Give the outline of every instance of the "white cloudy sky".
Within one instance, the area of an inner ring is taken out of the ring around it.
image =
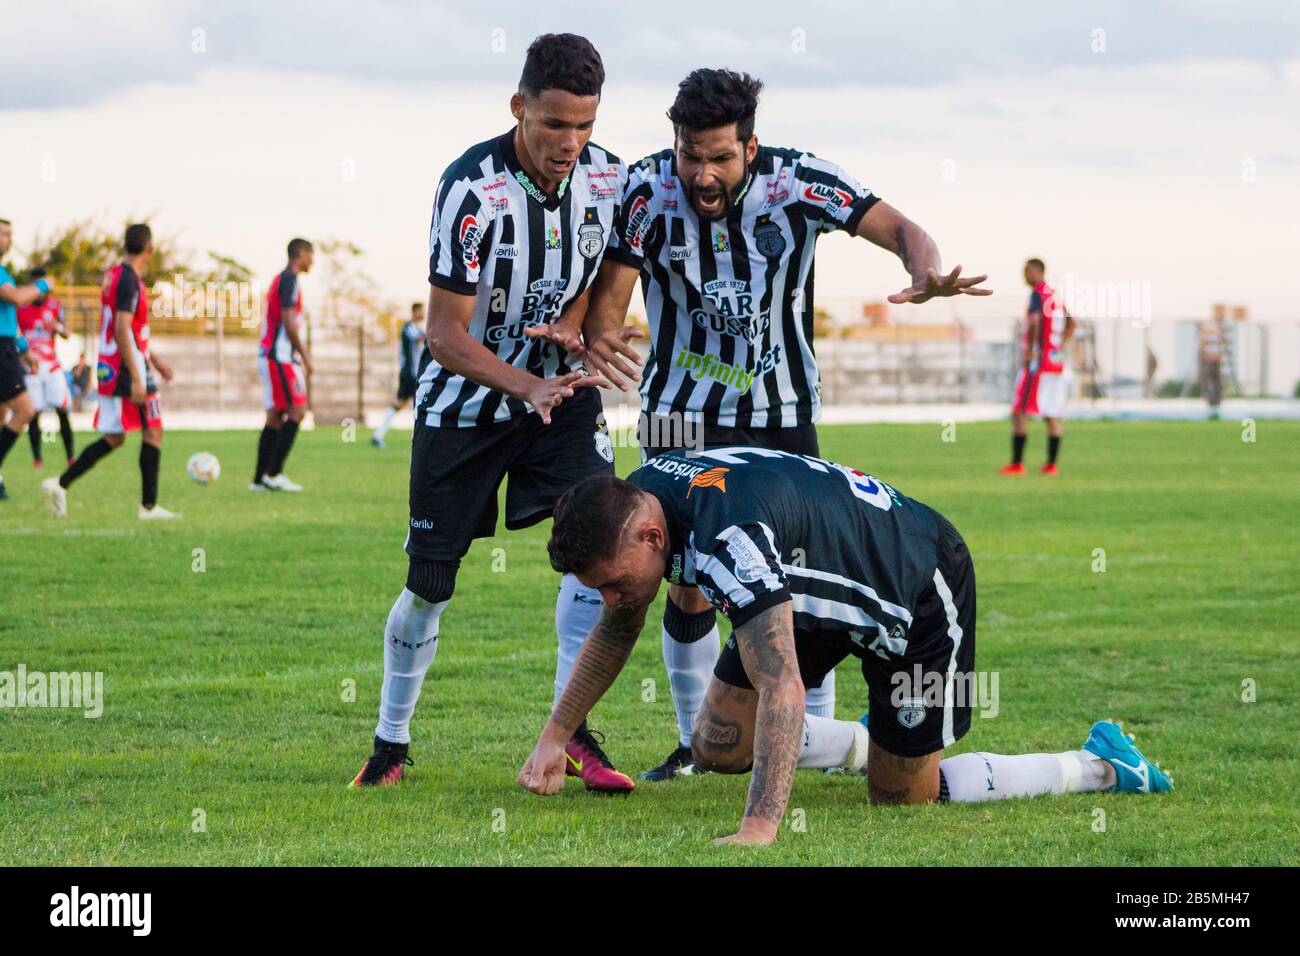
[[[838,162],[933,233],[947,261],[990,273],[1000,295],[985,307],[990,319],[1021,302],[1020,264],[1027,255],[1042,255],[1058,280],[1150,282],[1155,317],[1203,315],[1211,301],[1245,302],[1261,317],[1294,317],[1295,222],[1300,222],[1300,5],[1256,2],[862,3],[673,3],[496,4],[242,0],[200,2],[50,0],[4,11],[6,42],[0,63],[0,214],[15,221],[18,260],[36,230],[90,214],[115,222],[143,212],[195,251],[218,250],[247,262],[269,280],[291,235],[347,237],[366,249],[369,269],[396,301],[424,297],[429,209],[438,173],[465,148],[511,126],[507,105],[530,38],[544,31],[580,31],[600,49],[609,76],[594,139],[629,161],[670,144],[665,112],[678,80],[696,65],[727,66],[756,73],[768,83],[757,125],[760,140],[807,149]],[[836,236],[822,242],[818,296],[876,298],[905,284],[896,260],[861,243]]]

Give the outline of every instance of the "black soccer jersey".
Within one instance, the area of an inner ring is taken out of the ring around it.
[[[642,376],[642,410],[655,415],[676,414],[690,421],[736,428],[791,427],[815,422],[820,416],[820,382],[813,346],[813,269],[816,238],[836,228],[854,233],[862,216],[879,199],[833,164],[797,150],[760,146],[737,204],[727,220],[703,221],[693,208],[678,177],[672,149],[649,156],[630,170],[613,256],[640,269],[651,348]]]
[[[515,153],[514,130],[471,148],[445,171],[437,189],[430,235],[430,283],[476,299],[468,333],[506,362],[543,378],[572,371],[565,351],[543,340],[524,336],[525,327],[553,323],[591,284],[609,241],[628,172],[619,159],[591,142],[583,149],[572,173],[550,194],[543,192],[523,170]],[[416,398],[417,412],[431,426],[466,427],[521,418],[531,412],[524,403],[452,373],[433,359],[424,368]]]
[[[664,453],[646,462],[627,479],[660,500],[669,523],[671,556],[665,577],[672,583],[694,585],[737,626],[777,603],[790,599],[796,629],[844,631],[865,650],[904,648],[920,595],[934,580],[938,559],[936,514],[926,505],[904,496],[880,480],[849,467],[816,458],[763,449],[732,447],[692,454]]]

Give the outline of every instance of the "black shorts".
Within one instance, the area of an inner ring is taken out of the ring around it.
[[[20,361],[15,337],[0,337],[0,402],[7,402],[18,397],[27,389],[25,379],[27,372]]]
[[[549,426],[535,413],[515,421],[463,428],[429,426],[417,415],[412,446],[407,553],[413,561],[458,561],[468,550],[473,539],[494,535],[498,516],[498,489],[507,479],[505,527],[509,530],[521,529],[551,517],[556,500],[570,488],[593,474],[613,474],[614,467],[613,445],[603,419],[601,399],[595,389],[584,388],[554,411]]]
[[[399,403],[414,397],[418,389],[418,379],[404,372],[400,374],[396,397]]]
[[[937,513],[938,561],[934,580],[924,589],[915,607],[904,650],[900,654],[882,644],[874,650],[869,640],[857,643],[844,631],[795,631],[797,662],[805,688],[820,687],[826,675],[851,653],[859,657],[869,696],[869,730],[872,740],[888,752],[907,757],[923,756],[952,745],[969,730],[974,682],[976,596],[973,563],[964,541],[953,525]],[[727,640],[715,667],[714,676],[728,685],[752,690],[733,635]]]
[[[785,428],[736,428],[704,423],[699,427],[661,416],[653,416],[642,413],[638,421],[638,432],[643,462],[665,451],[678,450],[690,451],[731,446],[747,446],[816,457],[820,457],[816,426],[811,424]]]

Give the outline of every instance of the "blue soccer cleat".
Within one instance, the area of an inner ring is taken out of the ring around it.
[[[1162,793],[1173,789],[1172,780],[1155,763],[1144,756],[1135,746],[1133,736],[1124,734],[1119,724],[1104,719],[1094,724],[1082,749],[1110,763],[1116,771],[1117,781],[1109,792]]]

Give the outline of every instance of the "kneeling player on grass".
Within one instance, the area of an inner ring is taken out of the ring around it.
[[[692,735],[693,756],[708,771],[753,774],[740,831],[720,842],[769,843],[775,838],[798,767],[869,768],[868,787],[872,803],[973,802],[1006,797],[1101,790],[1156,792],[1171,789],[1169,779],[1110,722],[1097,723],[1080,751],[1012,756],[972,752],[942,760],[942,748],[954,745],[971,726],[970,702],[962,693],[974,666],[975,584],[971,558],[958,531],[934,510],[866,474],[818,458],[739,446],[691,455],[667,453],[652,459],[625,480],[591,477],[559,500],[549,550],[553,566],[601,592],[606,607],[601,620],[585,642],[569,683],[517,780],[525,788],[546,796],[563,788],[563,742],[623,669],[662,579],[695,585],[734,624]],[[864,724],[806,714],[804,693],[849,654],[860,657],[872,714],[869,735]],[[935,677],[943,698],[902,690],[918,671]]]
[[[150,343],[148,294],[141,277],[153,250],[151,231],[147,224],[132,224],[125,230],[125,259],[105,273],[101,289],[102,321],[98,366],[99,394],[95,423],[102,437],[84,450],[58,478],[49,478],[40,485],[48,506],[56,518],[67,516],[67,488],[114,450],[124,445],[126,432],[141,431],[140,465],[142,493],[138,517],[143,520],[173,519],[180,516],[157,504],[160,462],[163,431],[160,394],[151,370],[156,370],[166,383],[173,379],[172,369],[157,356]]]

